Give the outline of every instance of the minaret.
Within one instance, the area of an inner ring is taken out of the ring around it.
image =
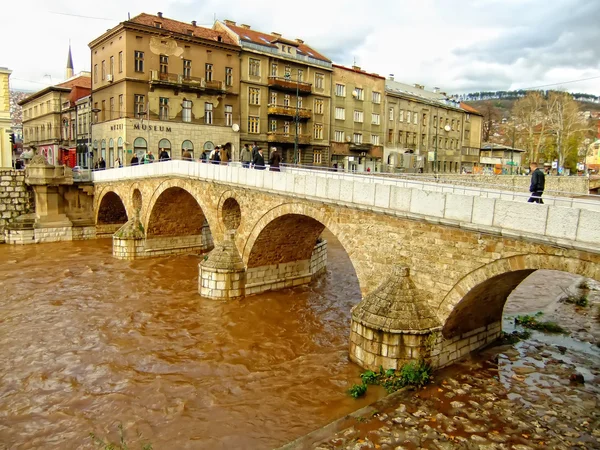
[[[66,71],[65,76],[66,74],[66,79],[69,79],[74,76],[73,63],[71,51],[71,46],[69,41],[69,47]]]

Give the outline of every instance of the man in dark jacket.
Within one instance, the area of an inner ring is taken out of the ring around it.
[[[162,149],[159,155],[159,161],[165,161],[170,160],[170,157],[168,152],[164,149]]]
[[[545,176],[543,172],[539,169],[536,162],[530,162],[530,169],[532,173],[531,180],[530,188],[531,196],[528,201],[529,203],[536,202],[534,203],[544,204],[541,198],[545,187]]]
[[[280,171],[281,156],[277,150],[277,148],[273,146],[271,153],[271,155],[269,159],[270,171]]]
[[[261,147],[257,147],[257,152],[253,160],[253,165],[255,169],[260,170],[264,170],[265,168],[265,161],[263,156],[263,152]]]

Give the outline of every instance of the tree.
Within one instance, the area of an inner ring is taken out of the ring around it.
[[[490,142],[490,137],[493,133],[493,129],[494,123],[498,122],[501,118],[501,114],[498,108],[494,105],[492,101],[488,100],[483,103],[479,110],[483,116],[483,142]]]
[[[512,111],[513,120],[519,124],[519,131],[518,136],[520,145],[526,148],[529,162],[537,161],[539,155],[548,135],[548,131],[546,113],[547,113],[546,100],[541,92],[534,91],[528,93],[525,97],[521,98],[514,103]]]

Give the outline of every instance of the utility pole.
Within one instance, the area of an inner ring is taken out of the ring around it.
[[[512,138],[511,157],[511,176],[513,173],[514,161],[513,157],[515,145],[515,140],[516,126],[513,119],[513,134]]]

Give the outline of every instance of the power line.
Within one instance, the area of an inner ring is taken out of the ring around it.
[[[109,18],[97,17],[67,13],[62,12],[48,11],[48,13],[53,14],[66,16],[82,18],[98,20],[113,21],[119,21],[119,19]]]
[[[600,79],[600,76],[593,76],[595,77],[591,77],[582,79],[566,81],[562,82],[543,85],[532,87],[519,89],[522,90],[530,90],[542,88],[546,87],[557,86],[565,84],[577,83],[578,82],[587,81],[596,79]]]

